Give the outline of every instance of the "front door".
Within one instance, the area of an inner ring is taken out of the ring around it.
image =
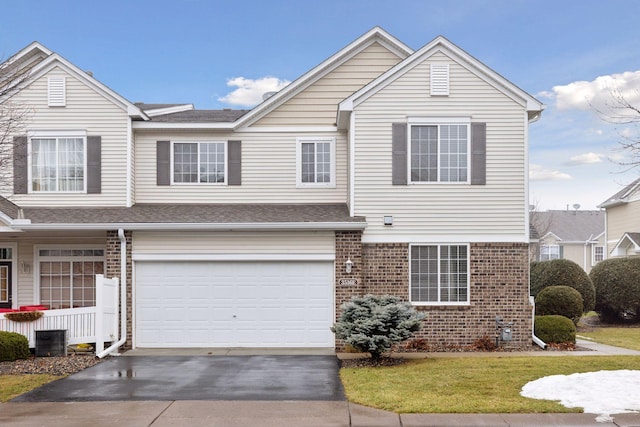
[[[12,292],[11,279],[12,275],[11,268],[12,263],[9,261],[0,261],[0,308],[12,308]]]

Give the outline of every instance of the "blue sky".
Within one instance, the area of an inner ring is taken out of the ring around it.
[[[461,1],[402,0],[242,1],[186,0],[24,1],[5,3],[0,31],[0,57],[6,58],[36,39],[83,69],[91,70],[95,77],[131,101],[154,103],[192,102],[198,108],[246,108],[256,94],[292,81],[377,24],[416,50],[441,34],[547,105],[541,120],[530,127],[531,200],[543,209],[561,209],[579,203],[583,209],[592,209],[640,174],[640,170],[627,171],[616,164],[625,157],[617,148],[624,135],[638,135],[637,130],[623,124],[613,125],[600,120],[591,106],[603,106],[608,87],[614,86],[640,102],[640,2],[636,0],[525,1],[521,0]]]

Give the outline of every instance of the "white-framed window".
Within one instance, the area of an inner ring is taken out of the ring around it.
[[[172,182],[176,184],[227,184],[227,141],[199,141],[179,142],[177,141],[172,143]]]
[[[593,261],[592,265],[594,265],[598,263],[599,262],[604,260],[604,246],[594,246],[593,249]]]
[[[540,245],[540,261],[546,261],[558,259],[562,258],[561,252],[561,247],[558,245]]]
[[[30,154],[29,158],[30,192],[86,192],[86,163],[87,141],[85,133],[43,132],[30,134]]]
[[[465,244],[433,244],[419,245],[410,245],[410,300],[413,304],[422,305],[465,305],[469,303],[469,289],[470,285],[469,272],[469,246]]]
[[[443,120],[415,120],[409,122],[408,143],[409,151],[408,162],[410,182],[415,183],[444,182],[469,183],[470,157],[470,124],[468,119],[457,119]]]
[[[316,138],[297,138],[297,185],[300,187],[335,187],[335,138],[324,138],[320,137]]]
[[[95,274],[104,274],[105,268],[105,252],[103,248],[93,248],[41,247],[36,249],[38,287],[40,298],[40,303],[55,309],[95,306]]]

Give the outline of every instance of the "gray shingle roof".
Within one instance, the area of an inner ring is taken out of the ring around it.
[[[17,219],[20,214],[20,210],[19,206],[18,206],[7,199],[1,196],[0,197],[0,211],[8,216],[13,219]]]
[[[183,105],[186,105],[186,103],[158,104],[150,104],[139,102],[137,102],[133,105],[135,105],[139,108],[144,111],[158,109],[175,107]]]
[[[640,187],[640,178],[638,178],[618,192],[605,201],[600,204],[601,207],[605,207],[608,205],[618,202],[624,202],[628,197],[634,193],[635,187]]]
[[[626,233],[629,237],[636,245],[640,246],[640,232],[630,232]]]
[[[604,212],[592,210],[575,211],[557,210],[542,212],[535,212],[535,220],[532,221],[536,227],[538,234],[542,237],[548,233],[551,232],[564,241],[584,242],[601,234],[605,230],[604,216]]]
[[[156,122],[183,123],[220,123],[233,122],[248,112],[248,110],[237,110],[225,109],[223,110],[194,110],[167,114],[156,116],[151,118],[151,121]]]
[[[125,224],[129,223],[164,224],[178,224],[275,223],[364,223],[364,217],[351,217],[346,204],[313,204],[309,205],[263,204],[137,204],[130,208],[120,207],[74,207],[64,208],[32,207],[24,208],[24,216],[34,224]]]

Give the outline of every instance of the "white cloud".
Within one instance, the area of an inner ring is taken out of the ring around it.
[[[572,156],[566,164],[573,166],[591,164],[598,163],[602,162],[604,155],[590,152],[583,154]]]
[[[535,164],[531,164],[529,170],[529,176],[530,180],[535,181],[549,181],[568,180],[572,179],[571,175],[566,173],[551,169],[547,169],[540,165]]]
[[[636,104],[640,103],[640,70],[608,75],[600,76],[591,81],[577,81],[564,85],[552,87],[555,95],[556,105],[559,110],[567,110],[572,109],[587,110],[595,108],[600,111],[607,112],[611,110],[612,98],[612,93],[618,94],[632,104]]]
[[[276,92],[288,85],[290,81],[279,79],[275,77],[264,77],[257,79],[250,79],[243,77],[235,77],[227,81],[227,86],[232,87],[236,87],[236,89],[224,96],[218,99],[219,101],[236,106],[251,107],[256,105],[262,102],[264,94],[268,92]]]

